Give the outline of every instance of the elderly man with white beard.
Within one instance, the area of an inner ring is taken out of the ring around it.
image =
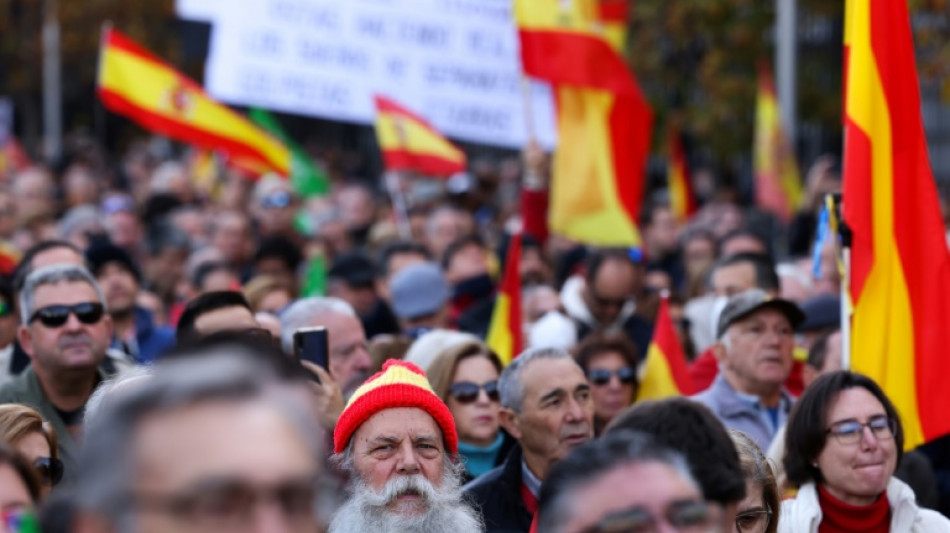
[[[338,511],[330,524],[329,533],[401,533],[408,532],[431,533],[482,533],[483,527],[479,515],[463,502],[460,484],[461,466],[458,460],[458,437],[451,412],[433,391],[423,371],[409,362],[388,360],[380,372],[371,377],[353,393],[334,430],[334,459],[351,477],[350,498]]]

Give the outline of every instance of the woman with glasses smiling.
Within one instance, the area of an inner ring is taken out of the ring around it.
[[[783,460],[789,482],[800,487],[797,496],[783,503],[779,532],[790,533],[885,532],[898,533],[929,533],[950,532],[950,520],[935,512],[917,507],[912,489],[892,476],[903,452],[904,436],[897,410],[877,384],[865,376],[846,371],[825,374],[809,386],[790,415],[786,437],[786,454]]]
[[[595,436],[599,436],[607,425],[615,416],[633,403],[638,387],[636,372],[638,357],[636,346],[623,334],[605,334],[596,333],[587,336],[577,348],[575,359],[584,371],[590,383],[595,412],[594,423]]]
[[[497,383],[502,367],[500,360],[486,345],[478,341],[467,341],[450,348],[438,355],[428,368],[427,375],[434,391],[448,406],[455,420],[459,441],[459,454],[463,458],[466,469],[464,480],[466,482],[487,472],[502,462],[514,441],[500,427],[499,417],[500,401]]]

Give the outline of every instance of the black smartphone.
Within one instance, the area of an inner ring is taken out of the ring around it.
[[[327,370],[329,361],[329,341],[327,328],[323,326],[316,326],[314,327],[306,327],[297,329],[293,335],[294,357],[299,361],[304,360],[309,361]]]

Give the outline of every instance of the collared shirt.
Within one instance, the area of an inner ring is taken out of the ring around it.
[[[726,427],[746,433],[762,450],[767,450],[777,431],[786,421],[794,401],[793,397],[782,387],[780,394],[780,398],[774,423],[768,408],[762,405],[758,397],[741,393],[733,389],[723,374],[719,374],[708,389],[691,398],[707,406]]]
[[[542,482],[533,474],[524,460],[522,460],[522,482],[537,499]]]

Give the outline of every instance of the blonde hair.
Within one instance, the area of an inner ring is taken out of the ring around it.
[[[57,438],[54,430],[49,422],[45,421],[39,413],[32,408],[19,404],[10,403],[0,405],[0,440],[11,446],[15,446],[22,439],[28,435],[35,432],[41,433],[46,439],[50,448],[51,457],[57,458]]]
[[[266,296],[272,292],[279,291],[285,291],[292,300],[294,297],[294,291],[290,284],[279,278],[267,275],[260,275],[253,278],[246,283],[243,289],[244,295],[254,312],[259,311],[258,307]]]
[[[503,368],[500,359],[484,342],[477,341],[467,341],[453,346],[439,353],[429,366],[426,372],[429,382],[437,396],[445,402],[448,398],[448,392],[456,373],[459,364],[462,360],[474,357],[483,357],[489,360],[500,374]]]

